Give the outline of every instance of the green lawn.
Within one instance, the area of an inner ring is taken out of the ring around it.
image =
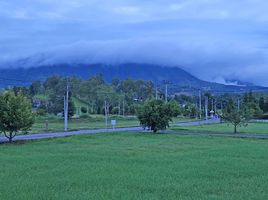
[[[172,199],[193,200],[261,200],[268,199],[268,171],[268,140],[225,138],[202,136],[185,136],[145,133],[131,133],[113,133],[77,136],[56,139],[28,142],[24,144],[0,145],[0,161],[1,165],[0,176],[0,200],[49,200],[60,199],[69,200],[73,199],[86,200],[121,200],[138,199],[151,200],[167,200]]]
[[[188,118],[183,116],[179,116],[177,117],[172,119],[172,122],[170,122],[170,127],[174,126],[179,123],[185,123],[183,122],[187,123],[185,122],[199,121],[199,119],[192,118]]]
[[[64,121],[62,117],[41,117],[37,118],[30,132],[31,133],[57,132],[64,131]],[[104,116],[99,115],[97,116],[92,116],[89,118],[70,119],[69,122],[68,126],[70,131],[74,130],[85,129],[90,129],[105,128],[105,120]],[[111,121],[112,119],[116,119],[117,123],[116,127],[126,127],[139,126],[139,122],[138,122],[137,118],[131,117],[127,117],[123,118],[115,116],[110,116],[108,122],[108,128],[112,128]],[[45,123],[46,119],[48,122],[48,130],[45,129]]]
[[[173,130],[193,131],[198,132],[213,132],[228,133],[232,133],[234,132],[234,128],[233,125],[226,123],[220,123],[216,124],[209,124],[203,125],[189,126],[181,127],[179,126],[170,128]],[[244,133],[263,134],[268,134],[268,123],[265,123],[259,122],[257,123],[249,123],[246,127],[242,126],[243,127],[238,127],[238,132],[240,133]]]
[[[48,117],[37,117],[33,126],[30,132],[31,133],[36,133],[57,132],[64,131],[64,121],[62,117],[50,116]],[[69,129],[70,131],[75,130],[86,129],[90,129],[105,128],[105,119],[103,115],[91,115],[89,116],[91,117],[87,118],[69,119]],[[139,126],[140,124],[137,118],[132,116],[133,117],[130,117],[126,116],[125,118],[116,116],[110,116],[108,120],[108,128],[112,128],[111,121],[112,119],[116,119],[117,123],[116,127],[128,127]],[[195,120],[182,117],[178,117],[173,119],[173,122],[169,124],[172,126],[177,123],[182,122],[187,122]],[[48,130],[46,130],[45,125],[46,119],[48,122]]]

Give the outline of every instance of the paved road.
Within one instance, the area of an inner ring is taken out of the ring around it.
[[[141,127],[130,127],[128,128],[104,129],[96,129],[82,130],[66,132],[45,133],[39,134],[20,135],[16,136],[13,140],[15,141],[24,140],[33,140],[38,139],[53,138],[70,136],[74,135],[91,134],[101,133],[108,132],[113,132],[134,131],[141,131],[145,130]],[[221,133],[201,132],[180,131],[172,130],[166,130],[161,132],[170,134],[187,135],[200,135],[219,136],[230,137],[249,138],[264,139],[268,139],[268,134],[233,134]],[[209,121],[190,122],[184,123],[180,123],[184,125],[177,125],[181,126],[185,126],[185,124],[188,124],[188,126],[201,124],[212,123],[217,123],[217,121],[215,120],[207,120]],[[0,143],[3,142],[7,142],[7,140],[4,136],[0,136]]]
[[[140,127],[128,127],[130,128],[125,128],[107,129],[98,129],[82,130],[66,132],[45,133],[41,134],[37,134],[21,135],[16,136],[13,140],[13,141],[24,140],[31,140],[49,138],[64,137],[73,135],[88,134],[93,134],[107,132],[113,132],[132,131],[143,131],[144,129]],[[4,136],[0,136],[0,142],[4,142],[8,141]]]
[[[169,130],[165,130],[167,131],[163,131],[163,133],[173,134],[182,135],[205,135],[212,136],[229,137],[246,138],[266,139],[268,139],[268,134],[248,134],[244,133],[240,134],[238,133],[234,134],[228,133],[222,133],[204,132],[193,132],[183,131]]]
[[[190,126],[199,125],[206,124],[215,123],[219,123],[221,120],[218,118],[213,118],[211,119],[199,121],[185,122],[184,122],[176,124],[175,126]]]

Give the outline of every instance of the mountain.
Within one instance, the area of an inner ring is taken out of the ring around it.
[[[223,93],[226,92],[243,92],[251,90],[256,91],[268,91],[268,88],[251,85],[240,86],[230,85],[226,85],[204,81],[197,78],[179,67],[172,67],[147,64],[128,63],[124,64],[113,65],[101,64],[73,64],[75,65],[65,64],[50,65],[27,68],[18,68],[0,69],[0,87],[5,87],[13,85],[29,85],[32,81],[37,80],[44,81],[48,77],[54,75],[69,76],[76,76],[84,79],[88,79],[91,76],[101,73],[106,81],[110,82],[113,78],[117,77],[121,79],[131,78],[135,80],[139,79],[146,80],[150,80],[159,85],[165,80],[169,82],[169,87],[173,93],[180,92],[187,92],[195,91],[200,89]]]

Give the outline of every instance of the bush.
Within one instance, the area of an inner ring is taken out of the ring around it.
[[[36,115],[39,116],[45,116],[47,114],[45,109],[39,108],[36,110]]]
[[[93,118],[89,115],[84,114],[79,117],[82,119],[89,119]]]
[[[113,107],[111,113],[114,114],[118,114],[119,112],[119,108],[117,107]],[[121,110],[121,112],[122,112],[122,111]]]
[[[268,120],[268,114],[264,114],[262,115],[254,116],[255,119],[266,120]]]
[[[138,117],[139,120],[141,125],[145,128],[147,127],[154,132],[157,132],[158,130],[162,130],[169,126],[169,122],[172,121],[172,117],[174,113],[172,112],[171,107],[170,105],[160,100],[150,100],[145,103],[143,107],[141,107],[139,112]]]
[[[81,107],[81,111],[83,114],[87,113],[87,108],[85,107]]]

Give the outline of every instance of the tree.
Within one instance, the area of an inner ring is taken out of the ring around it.
[[[30,89],[30,93],[33,97],[34,96],[40,93],[41,89],[41,85],[42,86],[40,81],[34,81],[30,86],[29,91]]]
[[[145,128],[147,127],[154,132],[157,132],[158,130],[162,130],[169,126],[169,122],[172,121],[172,117],[173,113],[169,104],[165,103],[161,100],[150,100],[146,102],[145,102],[144,106],[141,107],[138,114],[138,118],[140,122],[141,125]]]
[[[5,93],[0,95],[0,131],[4,133],[5,137],[8,138],[9,142],[11,143],[13,139],[20,130],[26,131],[30,129],[34,122],[34,117],[31,110],[31,105],[29,101],[20,93],[19,92],[16,96],[13,92],[7,92]]]
[[[260,97],[259,102],[259,106],[262,111],[265,112],[265,101],[264,97]]]
[[[264,111],[265,113],[268,112],[268,98],[266,98],[265,102]]]
[[[238,110],[232,99],[229,99],[223,113],[219,115],[221,119],[222,119],[227,122],[231,123],[234,127],[234,133],[237,133],[237,127],[240,126],[247,126],[247,122],[249,117],[247,115],[243,110]]]
[[[172,113],[172,117],[177,117],[180,113],[181,112],[180,108],[178,104],[175,100],[171,100],[168,104],[169,107]]]
[[[70,96],[68,103],[69,101],[68,108],[68,118],[72,118],[70,117],[74,116],[75,112],[75,105],[71,97]]]

